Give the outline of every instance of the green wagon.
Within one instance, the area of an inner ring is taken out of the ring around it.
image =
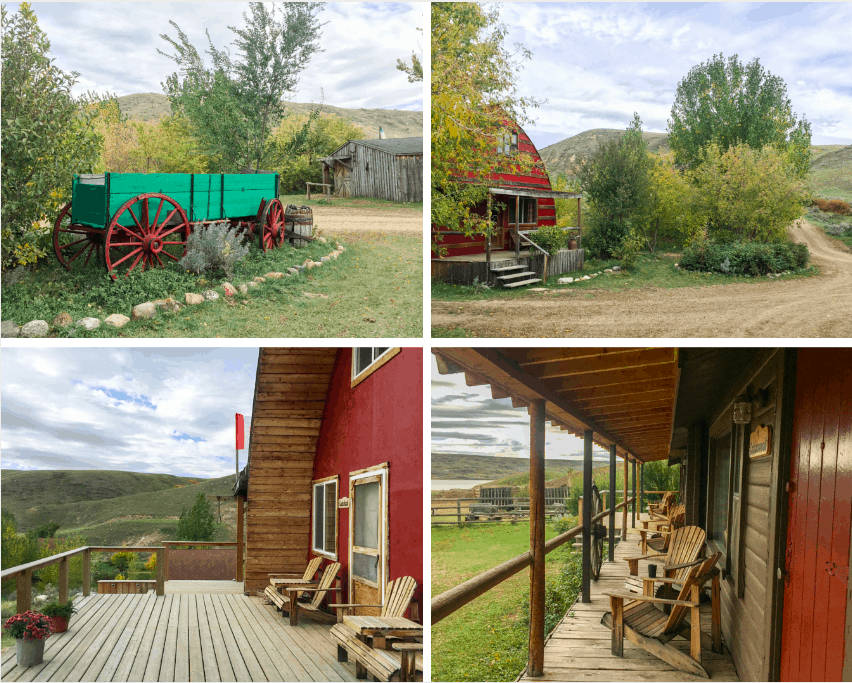
[[[55,221],[53,234],[54,250],[59,262],[68,270],[76,262],[88,263],[92,256],[99,258],[113,278],[134,270],[162,266],[170,260],[178,261],[185,255],[187,239],[193,227],[223,220],[257,238],[263,251],[282,245],[288,237],[298,246],[311,239],[312,217],[309,207],[283,207],[278,197],[279,177],[277,173],[253,172],[241,174],[151,174],[117,173],[74,175],[72,183],[72,201],[64,207]]]

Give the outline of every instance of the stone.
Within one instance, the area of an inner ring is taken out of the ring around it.
[[[313,266],[316,267],[321,267],[323,264],[322,260],[318,262],[313,262]]]
[[[49,598],[47,597],[49,596],[43,594],[36,596],[35,600],[36,599],[38,601],[45,601]]]
[[[52,321],[51,326],[55,328],[61,327],[62,328],[66,327],[70,325],[74,322],[72,317],[68,313],[63,311],[56,316]]]
[[[252,279],[255,284],[259,284],[262,283],[266,281],[264,277],[258,276]]]
[[[43,337],[47,335],[49,330],[49,327],[47,322],[43,320],[36,320],[27,323],[20,328],[20,336],[30,338],[39,337]]]
[[[340,253],[336,251],[332,252],[331,252],[330,256],[336,260],[339,257]]]
[[[222,285],[226,296],[234,296],[237,292],[236,288],[229,282],[226,282]]]
[[[329,256],[324,256],[321,258],[321,262],[326,262],[331,260]]]
[[[244,294],[248,294],[248,285],[246,284],[240,284],[237,289],[240,293]]]
[[[328,295],[320,293],[303,292],[303,296],[309,298],[317,298],[328,299]]]
[[[133,307],[131,314],[131,320],[136,320],[144,318],[151,318],[156,317],[157,309],[153,302],[146,302]]]
[[[9,320],[5,321],[2,321],[2,325],[0,328],[0,335],[4,338],[15,338],[19,336],[21,332],[21,327],[17,325],[14,321]]]
[[[116,313],[107,317],[104,321],[105,325],[111,326],[116,328],[120,328],[127,324],[130,320],[130,318],[122,314]]]
[[[248,287],[257,287],[259,283],[252,281],[245,283],[247,286]]]
[[[195,293],[185,293],[185,301],[187,305],[196,305],[201,304],[205,301],[205,297],[203,295]]]
[[[155,307],[159,310],[173,311],[175,312],[180,311],[181,307],[179,303],[175,299],[168,297],[169,298],[155,300],[153,303]]]
[[[280,279],[286,276],[283,272],[279,272],[275,271],[276,272],[271,272],[267,273],[264,277],[270,279]]]
[[[100,319],[92,317],[87,317],[77,321],[76,324],[77,327],[82,327],[89,331],[97,330],[100,326]]]
[[[297,268],[293,267],[290,267],[286,270],[292,275],[298,275],[301,271]]]
[[[590,280],[591,278],[591,277],[587,275],[583,277],[582,280]]]
[[[309,270],[313,268],[316,264],[311,260],[308,260],[302,265]]]
[[[213,290],[206,290],[202,295],[205,300],[210,301],[215,301],[219,299],[219,294]]]
[[[339,251],[341,252],[345,251],[345,248],[341,245],[339,245],[338,248]]]
[[[558,284],[570,284],[574,282],[574,278],[572,277],[563,277],[565,278],[560,278],[557,280]]]
[[[616,265],[612,267],[612,271],[615,272],[619,272],[623,269],[621,267]]]
[[[608,268],[604,270],[604,273],[612,273],[614,272],[612,268]]]
[[[547,288],[539,287],[537,288],[531,288],[527,291],[536,292],[543,292],[548,291]]]
[[[327,243],[327,239],[324,237],[320,237],[316,240],[322,243]]]

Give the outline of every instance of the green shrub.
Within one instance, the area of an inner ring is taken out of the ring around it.
[[[90,302],[107,310],[122,310],[142,302],[171,297],[175,298],[181,296],[183,292],[192,290],[196,285],[197,279],[194,275],[181,271],[175,264],[175,267],[160,268],[143,271],[137,267],[126,276],[122,276],[114,281],[106,274],[102,275],[97,282],[89,290]],[[26,291],[25,287],[20,290]]]
[[[758,276],[806,267],[809,260],[809,252],[806,245],[789,242],[775,243],[738,243],[718,244],[707,241],[695,241],[684,250],[680,260],[680,266],[687,270],[719,273],[729,275],[743,275]]]
[[[555,254],[558,250],[566,247],[568,240],[568,233],[555,225],[553,226],[540,226],[538,230],[527,235],[528,238],[551,254]]]
[[[236,228],[232,228],[228,221],[217,221],[204,227],[197,223],[187,241],[187,247],[186,256],[179,262],[185,270],[199,275],[208,273],[213,274],[223,273],[229,279],[233,274],[235,264],[248,254],[249,247],[238,233]]]

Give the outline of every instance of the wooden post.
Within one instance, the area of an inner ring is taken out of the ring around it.
[[[610,497],[609,533],[608,538],[608,561],[614,562],[615,534],[615,517],[616,495],[616,445],[611,443],[610,450],[610,466],[609,470],[610,480],[610,485],[609,489]]]
[[[306,183],[307,191],[307,200],[310,201],[311,197],[311,185],[310,183]]]
[[[489,190],[487,194],[487,204],[486,217],[489,222],[489,228],[486,237],[486,262],[490,278],[491,252],[491,237],[492,239],[491,230],[491,216],[492,196]]]
[[[623,501],[625,504],[622,510],[622,526],[621,539],[625,540],[626,536],[628,513],[627,503],[628,495],[628,455],[625,453],[623,468],[624,479],[623,486]]]
[[[543,260],[543,274],[542,278],[543,284],[546,284],[547,280],[548,260],[548,256],[549,255],[545,254]]]
[[[461,525],[462,521],[461,516],[461,499],[457,499],[457,525]]]
[[[636,526],[636,498],[637,484],[636,480],[637,470],[637,464],[635,459],[632,463],[632,494],[633,498],[632,511],[632,525],[634,529]]]
[[[583,514],[583,496],[579,496],[578,499],[578,520],[581,526],[582,526]]]
[[[17,576],[16,586],[17,600],[17,613],[22,613],[30,610],[31,606],[32,576],[32,570],[28,568],[24,573]]]
[[[640,517],[643,510],[644,488],[644,461],[640,467],[640,483],[639,506],[639,511]]]
[[[578,220],[577,227],[581,229],[582,228],[581,215],[581,198],[577,197],[577,208]]]
[[[236,530],[237,540],[236,569],[236,581],[241,583],[244,579],[243,575],[244,537],[244,503],[245,497],[240,494],[237,498],[237,526]]]
[[[520,254],[520,236],[519,227],[520,223],[519,208],[519,203],[520,197],[516,195],[515,219],[516,217],[515,232],[515,258],[519,260]]]
[[[83,596],[90,596],[91,584],[91,575],[90,571],[91,565],[91,551],[87,548],[83,554],[82,563],[82,570]]]
[[[543,676],[545,625],[545,438],[545,399],[534,400],[530,405],[530,524],[530,553],[532,560],[530,575],[530,611],[528,675],[532,677]]]
[[[58,571],[58,602],[63,605],[68,603],[69,581],[69,559],[66,557],[60,560]]]
[[[163,555],[167,552],[164,545],[164,549],[155,551],[157,555],[156,568],[156,596],[164,596],[165,569],[164,565],[165,563]]]
[[[591,600],[590,595],[591,569],[591,539],[592,495],[591,491],[592,481],[593,430],[584,430],[583,495],[590,504],[583,507],[583,516],[581,521],[583,526],[582,539],[582,570],[581,601],[588,604]]]
[[[163,547],[163,551],[161,555],[157,559],[157,565],[159,568],[160,562],[162,559],[164,581],[168,580],[169,572],[169,550],[170,542],[165,541],[162,543]]]

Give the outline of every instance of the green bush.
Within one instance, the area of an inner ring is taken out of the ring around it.
[[[179,264],[187,271],[198,275],[207,274],[223,274],[228,278],[232,277],[235,264],[248,254],[249,248],[235,228],[231,228],[229,221],[218,221],[205,226],[196,224],[187,241],[187,248],[186,255]]]
[[[809,260],[809,252],[806,245],[791,242],[769,243],[738,242],[725,244],[718,244],[707,241],[695,241],[684,250],[680,260],[680,266],[687,270],[719,273],[729,275],[743,275],[758,276],[807,267]]]
[[[566,247],[568,242],[568,233],[555,225],[553,226],[540,226],[538,230],[527,235],[529,239],[544,249],[551,254],[555,254],[558,250]]]

